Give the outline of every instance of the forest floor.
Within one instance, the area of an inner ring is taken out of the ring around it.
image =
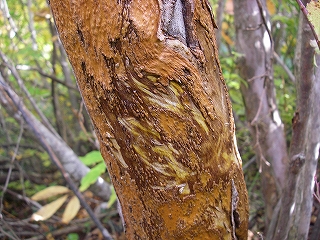
[[[36,192],[39,186],[44,186],[46,182],[50,181],[56,185],[65,185],[59,173],[53,172],[49,174],[38,175],[37,183],[31,181],[31,176],[28,180],[24,179],[24,186],[21,185],[21,179],[17,178],[11,180],[3,196],[3,189],[4,182],[0,183],[0,196],[2,196],[3,209],[0,218],[0,239],[24,239],[35,240],[46,239],[50,240],[55,239],[81,240],[94,239],[103,239],[102,235],[91,219],[86,211],[82,207],[78,211],[74,219],[67,224],[62,223],[62,215],[70,198],[55,212],[53,216],[44,221],[34,221],[32,218],[33,213],[37,211],[40,207],[53,201],[57,197],[37,202],[31,199],[31,193]],[[251,164],[245,171],[245,175],[249,194],[250,206],[249,233],[248,239],[254,240],[263,239],[263,233],[265,229],[264,216],[264,204],[260,189],[260,175],[258,170],[256,164]],[[106,208],[106,203],[94,195],[89,191],[85,191],[84,194],[86,201],[94,211],[104,226],[110,233],[115,240],[120,240],[125,239],[122,223],[117,210],[115,202],[111,208]],[[315,200],[311,221],[310,234],[320,234],[315,232],[320,230],[320,203]],[[17,169],[13,169],[14,174]],[[30,189],[33,188],[33,192]]]

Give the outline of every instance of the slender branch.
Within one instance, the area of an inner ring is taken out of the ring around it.
[[[37,208],[39,209],[43,206],[42,205],[35,201],[34,201],[31,199],[27,197],[17,193],[9,189],[5,190],[10,194],[19,199],[20,200],[24,200],[26,203],[31,204]],[[0,186],[0,188],[3,192],[4,188],[4,187]]]
[[[73,84],[72,78],[73,74],[68,61],[68,58],[65,51],[59,38],[55,38],[57,39],[53,42],[53,44],[57,52],[59,49],[60,54],[55,53],[57,59],[62,69],[63,74],[64,78],[66,84],[71,85]],[[78,109],[79,107],[78,101],[76,95],[68,89],[71,106],[74,110]],[[51,34],[53,38],[59,35],[56,28],[53,23],[53,22],[49,20],[49,25]]]
[[[315,38],[315,40],[320,51],[320,41],[318,36],[315,30],[314,26],[310,21],[308,17],[308,11],[304,5],[301,0],[296,0],[296,1],[298,4],[300,8],[300,9],[305,17],[306,17],[308,23]]]
[[[276,52],[274,52],[273,55],[277,62],[285,71],[288,75],[288,76],[292,82],[295,82],[295,77],[293,73],[291,71],[287,66]]]
[[[2,222],[1,226],[2,225],[8,228],[12,234],[11,236],[9,233],[8,233],[4,231],[4,227],[2,227],[0,228],[0,232],[2,232],[4,236],[6,236],[10,239],[14,240],[18,240],[20,239],[15,233],[11,227],[5,220],[1,218],[0,221],[1,224]]]
[[[16,144],[12,142],[8,129],[6,126],[6,123],[5,118],[1,112],[0,113],[0,124],[2,127],[2,131],[3,129],[6,139],[6,144]],[[0,66],[0,75],[1,73],[1,64]],[[3,142],[0,146],[1,147],[3,146]]]
[[[95,225],[93,221],[88,218],[83,218],[85,219],[76,220],[72,221],[70,225],[71,226],[64,227],[64,228],[53,231],[50,232],[51,236],[57,238],[62,235],[65,235],[69,233],[76,232],[83,232],[85,228],[86,229],[90,229],[94,227]],[[41,235],[39,236],[35,236],[29,239],[30,240],[39,240],[46,239],[45,235]],[[99,214],[97,217],[100,219],[107,216],[111,216],[114,214],[106,213],[102,213],[104,214]],[[116,210],[115,213],[117,213]]]
[[[24,128],[23,127],[23,119],[21,119],[20,128],[19,136],[18,137],[15,149],[11,159],[10,166],[8,171],[6,180],[5,184],[3,188],[2,194],[0,200],[0,214],[2,213],[3,207],[3,202],[4,196],[8,186],[11,176],[14,163],[15,160],[18,153],[19,147],[21,140]]]
[[[37,48],[36,34],[36,31],[34,26],[34,22],[33,19],[34,15],[31,9],[32,2],[31,0],[27,0],[27,4],[28,14],[29,19],[28,24],[31,35],[32,46],[33,50],[37,50],[38,46]]]
[[[34,70],[38,72],[41,76],[49,78],[53,81],[58,83],[70,89],[78,92],[79,91],[77,87],[72,86],[65,82],[64,82],[55,76],[53,75],[48,74],[39,69],[33,68],[29,69],[32,70]]]
[[[250,165],[256,161],[256,156],[253,156],[249,161],[244,164],[242,168],[243,170],[243,171],[247,169]]]
[[[23,117],[26,122],[30,127],[39,141],[45,149],[48,154],[52,160],[56,165],[62,174],[62,175],[74,193],[78,198],[82,206],[85,208],[89,215],[95,223],[102,233],[102,234],[106,240],[111,240],[112,238],[110,234],[107,229],[105,229],[90,207],[86,202],[82,194],[78,190],[78,189],[73,181],[65,170],[60,161],[50,146],[40,133],[37,128],[34,124],[28,112],[25,111],[24,106],[21,102],[19,98],[13,90],[5,83],[0,82],[3,86],[4,90],[14,103]]]
[[[256,80],[267,76],[266,74],[261,74],[263,75],[257,75],[249,79],[247,79],[248,84],[249,83]]]
[[[263,23],[265,27],[269,37],[271,46],[273,49],[273,40],[271,31],[270,26],[270,22],[268,25],[268,22],[266,18],[265,14],[267,11],[263,8],[265,8],[262,4],[260,0],[256,0],[258,5],[261,17],[263,21]],[[270,57],[272,60],[272,55]]]
[[[314,224],[313,225],[312,231],[311,232],[309,240],[310,239],[320,239],[320,212],[320,208],[319,204],[315,203],[316,211],[318,211],[317,218]]]
[[[39,108],[38,108],[36,103],[26,88],[15,66],[9,62],[9,60],[4,53],[0,51],[0,56],[4,63],[10,70],[12,74],[16,80],[18,82],[19,86],[27,97],[30,102],[37,113],[40,117],[45,126],[58,138],[61,139],[61,138],[54,128],[52,126],[48,119],[47,119]]]
[[[262,109],[263,105],[263,96],[265,96],[266,88],[264,87],[262,92],[261,94],[261,98],[259,98],[259,106],[255,116],[251,122],[250,121],[250,125],[254,126],[258,120],[260,116],[260,113]]]
[[[38,127],[37,129],[46,140],[47,138],[48,143],[52,148],[63,164],[67,172],[71,175],[74,180],[78,182],[89,172],[89,168],[82,163],[78,157],[70,147],[60,138],[58,138],[42,123],[30,112],[22,102],[20,102],[24,109],[28,114],[34,123],[32,124]],[[7,86],[10,88],[9,84],[6,82],[9,82],[8,77],[1,72],[0,77],[0,103],[15,120],[19,123],[22,116],[11,99],[5,92],[4,87]],[[109,199],[111,193],[109,184],[106,182],[99,179],[94,184],[90,186],[90,190],[96,195],[102,199],[106,201]],[[37,178],[32,180],[37,183]],[[16,98],[19,99],[20,97],[15,94]],[[28,129],[32,132],[32,129]],[[37,144],[40,146],[42,144]]]
[[[36,145],[32,145],[31,143],[29,144],[20,144],[20,150],[21,148],[25,149],[23,148],[28,149],[34,149],[40,151],[44,150],[40,148],[42,147],[40,147]],[[0,144],[0,148],[11,148],[11,147],[16,145],[16,143],[4,142]]]
[[[11,30],[12,31],[14,32],[14,36],[17,36],[19,40],[20,41],[25,43],[21,37],[18,33],[18,29],[10,14],[7,2],[6,0],[2,0],[2,8],[3,14],[8,21],[10,26]]]

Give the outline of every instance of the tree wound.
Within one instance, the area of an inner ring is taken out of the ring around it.
[[[194,8],[192,0],[162,0],[160,5],[162,6],[161,13],[161,29],[165,36],[170,36],[179,40],[187,46],[192,48],[198,46],[198,43],[194,36],[193,30],[193,26],[192,22],[193,18]]]

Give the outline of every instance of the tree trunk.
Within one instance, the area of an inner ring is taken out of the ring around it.
[[[293,121],[293,133],[290,148],[290,160],[287,167],[286,180],[282,195],[279,216],[276,229],[273,232],[274,236],[270,235],[268,239],[307,239],[313,202],[313,198],[314,178],[316,174],[317,164],[319,153],[320,131],[319,104],[319,69],[314,61],[319,65],[319,55],[316,55],[315,50],[310,44],[310,40],[315,38],[305,17],[301,13],[296,58],[296,67],[297,71],[296,75],[297,83],[297,107]],[[305,5],[310,1],[304,1]]]
[[[130,239],[247,239],[248,206],[246,189],[235,139],[233,118],[227,89],[221,73],[214,36],[215,25],[209,4],[204,0],[178,0],[161,1],[153,0],[111,1],[93,0],[73,1],[51,0],[51,7],[59,33],[77,78],[78,84],[100,141],[101,151],[104,157],[121,205],[126,227],[126,237]]]
[[[246,115],[254,141],[254,148],[259,162],[261,173],[261,184],[263,195],[265,201],[266,221],[266,228],[269,226],[272,216],[273,211],[278,201],[280,189],[283,187],[285,179],[285,167],[288,160],[286,144],[283,125],[277,108],[274,89],[272,61],[273,51],[272,40],[268,33],[266,26],[271,26],[265,7],[265,1],[261,1],[260,7],[257,0],[234,0],[236,35],[236,48],[239,53],[243,55],[238,64],[240,71],[240,76],[247,81],[247,85],[242,85],[241,90],[244,100],[246,111]]]

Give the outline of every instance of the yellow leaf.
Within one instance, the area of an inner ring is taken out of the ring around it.
[[[232,46],[234,43],[230,37],[224,32],[221,32],[221,35],[225,42],[230,46]]]
[[[75,217],[78,212],[80,208],[80,203],[78,198],[76,197],[78,196],[73,196],[67,205],[63,214],[62,218],[62,222],[66,224],[67,224]]]
[[[234,43],[230,37],[228,36],[227,32],[229,27],[228,23],[224,22],[222,24],[222,28],[221,35],[224,40],[228,45],[232,46]]]
[[[67,187],[61,186],[53,186],[46,188],[33,195],[31,198],[32,200],[37,201],[47,199],[53,196],[55,196],[61,194],[68,193],[70,191]]]
[[[48,233],[46,236],[46,240],[54,240],[54,236],[53,238],[52,233]]]
[[[54,201],[46,205],[41,208],[35,213],[31,216],[31,220],[38,221],[43,221],[51,217],[62,205],[66,200],[68,196],[67,195],[63,195],[65,196],[61,197]]]
[[[310,22],[311,22],[318,37],[320,37],[320,2],[312,1],[309,3],[308,3],[306,7],[308,12],[308,18]]]
[[[51,13],[49,8],[47,7],[39,9],[37,9],[34,13],[34,21],[36,22],[45,21],[51,17]]]
[[[269,10],[270,15],[274,15],[276,12],[276,7],[273,1],[271,0],[267,0],[266,4],[267,6],[268,12]]]

